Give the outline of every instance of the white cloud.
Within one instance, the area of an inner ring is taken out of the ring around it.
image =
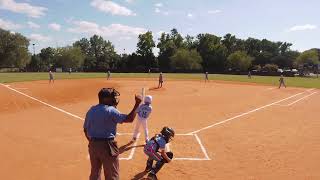
[[[121,37],[120,36],[119,41],[126,40],[131,40],[132,38],[133,37],[123,36],[125,37]]]
[[[210,10],[209,9],[208,14],[217,14],[223,12],[220,10]]]
[[[143,28],[137,27],[128,26],[120,24],[111,24],[108,26],[101,26],[93,22],[83,21],[74,21],[73,23],[75,27],[71,28],[68,29],[69,32],[78,33],[84,33],[92,35],[95,34],[100,35],[104,37],[120,36],[123,37],[136,36],[147,31],[147,30]]]
[[[116,3],[111,1],[99,0],[92,0],[91,5],[92,6],[103,12],[107,13],[111,13],[113,15],[130,16],[136,16],[136,14],[134,13],[129,9]]]
[[[2,28],[8,30],[13,30],[22,28],[22,25],[13,23],[14,22],[4,20],[0,18],[0,28]]]
[[[187,16],[188,18],[192,18],[194,15],[190,13],[188,13]]]
[[[34,29],[39,29],[40,27],[41,26],[31,21],[28,21],[27,23],[29,27],[29,28]]]
[[[156,3],[155,6],[158,7],[163,7],[163,4],[161,3]]]
[[[61,25],[56,23],[52,23],[48,25],[49,28],[55,31],[60,31],[61,27]]]
[[[316,25],[306,24],[304,25],[299,25],[291,27],[288,31],[291,32],[295,31],[299,31],[312,30],[317,29],[317,26]]]
[[[45,15],[45,13],[48,9],[44,7],[38,6],[33,6],[28,3],[18,3],[13,0],[0,0],[0,9],[8,10],[17,13],[19,13],[28,15],[29,17],[38,18]]]
[[[52,38],[51,37],[42,35],[40,34],[32,34],[28,37],[33,41],[46,42],[48,42],[52,40]]]
[[[155,12],[158,13],[162,12],[161,11],[159,8],[155,8]]]

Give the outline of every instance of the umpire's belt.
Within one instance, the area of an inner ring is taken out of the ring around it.
[[[95,142],[100,141],[114,141],[114,138],[97,138],[91,137],[90,140],[91,141]]]

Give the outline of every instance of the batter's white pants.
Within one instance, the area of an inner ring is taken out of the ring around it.
[[[134,129],[133,138],[136,139],[139,133],[140,126],[142,125],[143,129],[144,129],[145,139],[146,141],[149,140],[148,133],[147,120],[145,120],[137,119],[137,121]]]

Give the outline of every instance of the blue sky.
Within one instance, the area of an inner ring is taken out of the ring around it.
[[[0,27],[15,32],[21,33],[31,39],[31,44],[35,43],[37,52],[42,48],[47,46],[58,47],[69,45],[76,40],[98,34],[113,42],[117,51],[122,53],[125,48],[126,53],[135,52],[138,34],[149,30],[153,31],[155,41],[161,32],[167,32],[174,28],[184,35],[196,35],[200,33],[212,33],[221,36],[229,32],[240,38],[252,37],[261,39],[266,38],[275,41],[284,41],[294,43],[292,49],[301,51],[316,47],[320,49],[320,23],[319,14],[320,0],[314,0],[201,0],[85,0],[0,0]]]

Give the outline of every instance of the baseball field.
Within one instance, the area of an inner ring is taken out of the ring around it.
[[[103,87],[115,87],[121,94],[118,109],[127,114],[133,106],[135,94],[141,93],[141,88],[146,88],[146,94],[153,96],[153,111],[148,123],[151,136],[159,132],[163,126],[173,127],[177,134],[168,147],[175,153],[173,162],[165,165],[158,175],[158,179],[190,179],[194,180],[205,179],[257,179],[262,180],[279,179],[283,180],[320,179],[319,163],[320,157],[320,89],[320,79],[300,78],[286,78],[288,87],[277,89],[278,77],[254,77],[250,80],[245,76],[211,75],[208,83],[204,83],[202,75],[167,74],[163,88],[157,89],[157,75],[133,74],[113,74],[111,80],[106,80],[105,74],[91,74],[75,73],[70,75],[56,74],[57,79],[54,84],[49,84],[45,73],[25,74],[2,74],[1,76],[0,93],[0,134],[1,148],[0,179],[22,179],[43,180],[72,179],[87,180],[90,172],[90,164],[86,139],[83,133],[83,120],[88,109],[97,103],[97,93]],[[130,179],[142,179],[146,176],[143,172],[145,167],[146,157],[143,152],[144,139],[140,138],[133,146],[126,148],[120,156],[120,178],[125,180]],[[123,124],[118,126],[117,144],[124,146],[131,140],[134,124]]]

